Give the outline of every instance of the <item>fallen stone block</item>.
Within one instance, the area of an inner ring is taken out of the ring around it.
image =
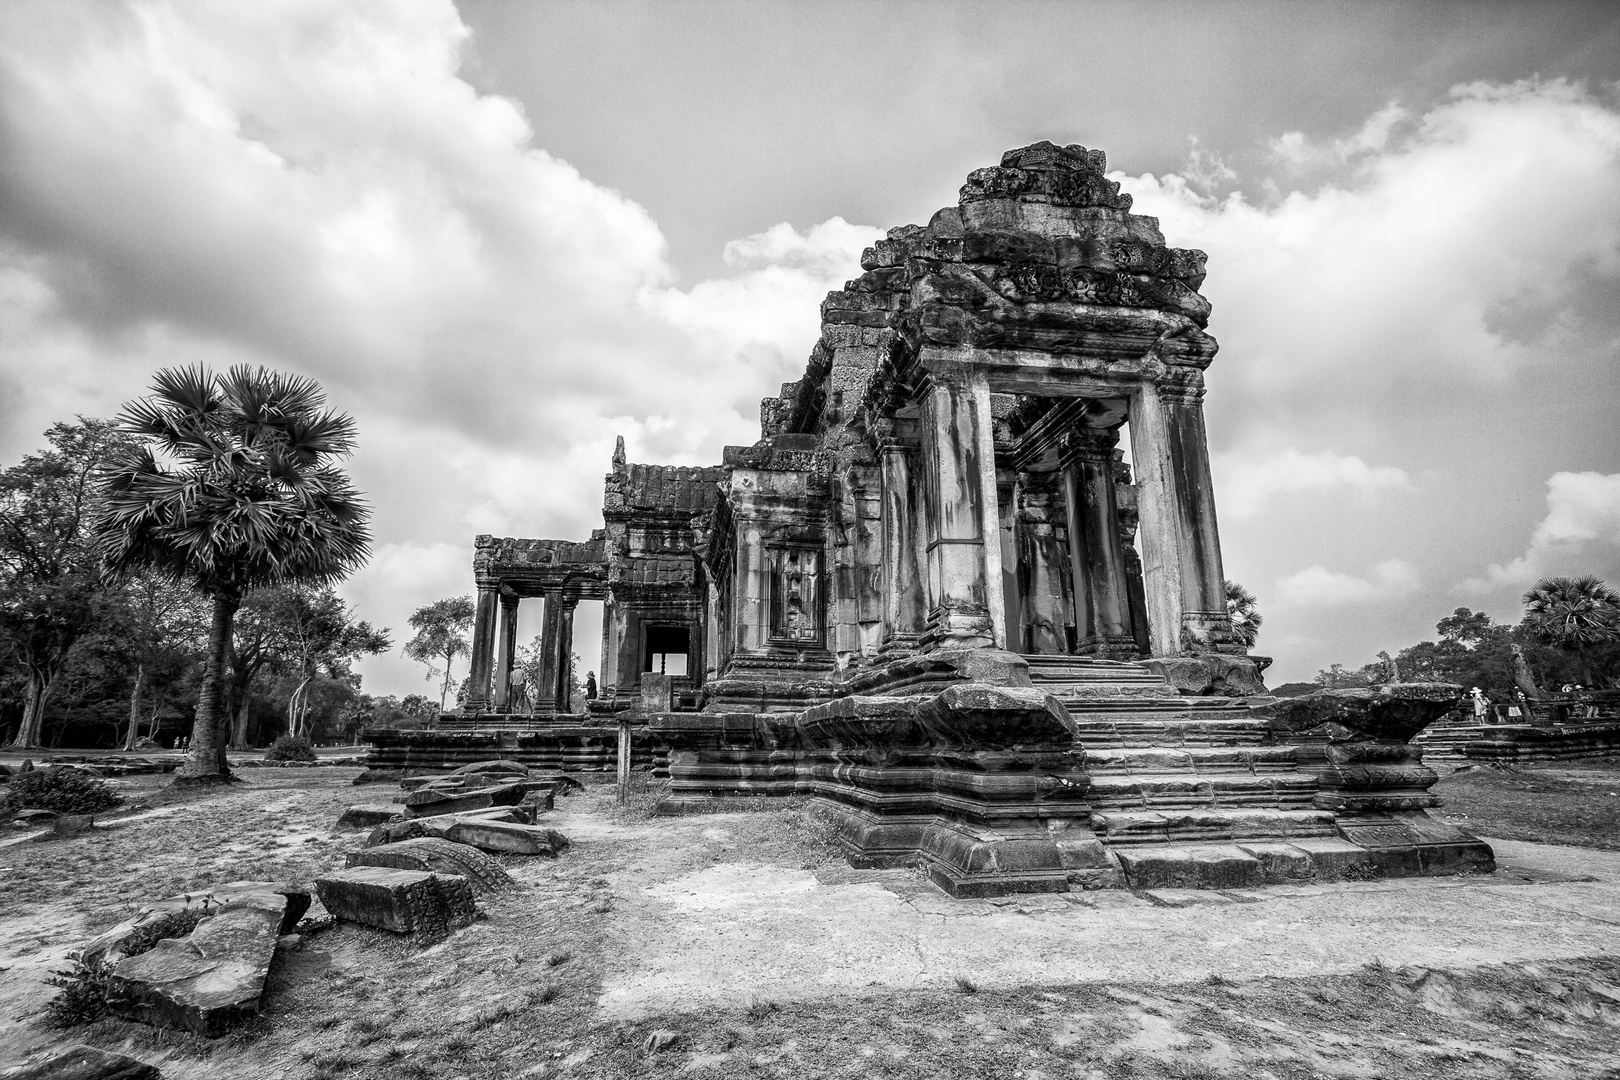
[[[557,855],[569,846],[569,841],[555,830],[536,826],[462,817],[445,832],[445,838],[458,843],[467,844],[488,852],[530,855]]]
[[[559,772],[537,773],[531,772],[528,779],[531,784],[543,782],[549,784],[559,796],[567,796],[584,792],[584,786],[580,781],[572,776]]]
[[[541,790],[532,789],[527,792],[519,804],[519,808],[530,808],[531,816],[537,816],[541,813],[553,811],[555,803],[555,790],[548,787]]]
[[[82,814],[80,815],[60,815],[52,823],[52,832],[48,834],[50,838],[65,838],[79,836],[89,832],[94,826],[94,815]]]
[[[491,892],[513,887],[515,883],[498,862],[475,847],[436,837],[421,837],[364,849],[347,854],[346,866],[377,866],[445,874],[455,874],[467,878],[477,892]]]
[[[218,1037],[234,1024],[258,1012],[265,981],[287,913],[288,897],[272,892],[252,892],[231,900],[216,914],[201,921],[187,937],[162,940],[146,952],[120,960],[109,975],[107,1005],[112,1013],[160,1027],[184,1029],[206,1037]]]
[[[411,792],[407,797],[404,811],[407,817],[434,816],[487,808],[495,803],[489,793],[484,791],[461,794],[453,794],[426,788]]]
[[[529,775],[530,771],[527,766],[519,762],[503,759],[474,763],[462,766],[452,771],[451,775],[484,774],[488,773],[509,774],[523,776]]]
[[[199,908],[205,911],[217,911],[233,900],[255,893],[272,893],[280,896],[287,903],[279,933],[289,932],[310,908],[311,898],[309,891],[287,883],[243,880],[219,885],[194,893],[179,894],[149,903],[135,916],[104,932],[70,955],[87,967],[109,966],[121,960],[133,942],[150,940],[153,923],[167,915],[189,908]]]
[[[449,829],[456,821],[469,818],[532,824],[532,819],[525,819],[522,807],[495,807],[458,814],[436,815],[392,821],[376,827],[368,836],[364,846],[369,847],[425,836],[434,837],[444,837]]]
[[[121,1054],[79,1044],[44,1060],[11,1068],[0,1070],[0,1080],[161,1080],[161,1071],[155,1066]]]
[[[449,780],[448,775],[407,776],[400,775],[399,784],[402,789],[408,792],[417,790],[434,783]],[[459,779],[454,782],[460,784]]]
[[[337,821],[338,827],[357,828],[372,827],[389,822],[400,816],[400,809],[394,804],[373,803],[354,805],[347,808]]]
[[[316,879],[316,888],[323,906],[337,918],[400,933],[440,933],[471,923],[476,911],[472,884],[464,877],[419,871],[358,865]]]
[[[60,816],[54,812],[41,809],[24,809],[13,814],[12,819],[13,824],[19,827],[34,827],[51,824]]]

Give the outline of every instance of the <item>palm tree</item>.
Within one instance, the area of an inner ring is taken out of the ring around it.
[[[1620,596],[1593,575],[1585,575],[1577,578],[1554,577],[1541,580],[1523,596],[1525,611],[1523,626],[1537,638],[1571,653],[1581,667],[1586,685],[1596,684],[1589,652],[1595,647],[1620,641]]]
[[[1227,609],[1234,635],[1245,648],[1253,648],[1257,641],[1259,630],[1263,622],[1263,616],[1259,613],[1255,596],[1238,583],[1229,580],[1224,582]]]
[[[138,446],[111,458],[102,472],[103,507],[96,523],[104,575],[114,582],[145,568],[195,589],[212,601],[207,652],[188,759],[177,778],[193,783],[229,778],[223,686],[235,613],[249,590],[285,583],[334,583],[363,565],[369,554],[368,507],[333,460],[352,452],[356,429],[351,417],[325,408],[324,394],[313,380],[239,365],[220,377],[202,368],[159,370],[150,396],[128,404],[116,420],[121,429],[142,439]]]

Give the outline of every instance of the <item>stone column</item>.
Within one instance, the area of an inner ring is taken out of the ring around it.
[[[1021,633],[1009,630],[1009,648],[1042,655],[1061,655],[1069,652],[1065,630],[1070,610],[1070,589],[1066,580],[1070,563],[1058,534],[1063,515],[1054,475],[1025,473],[1019,477],[1016,522],[1018,551],[1017,572],[1022,614]]]
[[[498,597],[498,583],[492,581],[478,583],[469,677],[461,711],[471,714],[483,711],[488,707],[490,686],[494,662]]]
[[[1175,474],[1181,537],[1181,576],[1182,624],[1194,646],[1202,651],[1244,651],[1236,642],[1226,608],[1225,588],[1202,402],[1205,393],[1200,380],[1161,385],[1160,394],[1166,416],[1171,460]]]
[[[1127,656],[1136,654],[1125,554],[1122,547],[1114,477],[1118,431],[1076,427],[1064,435],[1062,451],[1070,528],[1070,548],[1074,579],[1077,653],[1106,656]]]
[[[507,712],[510,706],[510,689],[516,643],[519,597],[502,592],[499,598],[500,619],[499,647],[494,678],[494,711]]]
[[[997,627],[1001,605],[998,550],[993,575],[989,560],[989,528],[994,519],[995,487],[985,484],[986,465],[993,471],[993,462],[983,460],[987,450],[993,455],[988,405],[967,381],[949,381],[936,377],[929,380],[920,396],[919,433],[923,478],[927,494],[926,520],[929,590],[929,610],[923,646],[929,649],[997,646]]]
[[[1148,631],[1148,620],[1141,560],[1135,545],[1139,519],[1138,510],[1139,493],[1132,481],[1130,466],[1117,458],[1114,465],[1114,490],[1119,513],[1119,543],[1123,553],[1130,608],[1130,618],[1136,656],[1149,657],[1152,652]]]
[[[602,636],[600,666],[598,673],[598,699],[612,700],[616,698],[620,675],[619,653],[620,639],[623,633],[623,617],[611,588],[604,599],[602,617]]]
[[[1183,601],[1181,578],[1182,559],[1179,496],[1173,464],[1168,421],[1156,384],[1147,381],[1137,386],[1130,396],[1129,419],[1132,455],[1137,477],[1140,548],[1151,651],[1154,656],[1180,656]]]
[[[914,651],[923,631],[926,617],[924,590],[917,559],[913,531],[918,525],[912,514],[913,498],[909,450],[890,436],[882,440],[879,447],[882,474],[883,614],[886,630],[885,648],[894,651]]]
[[[557,661],[556,712],[567,713],[571,708],[573,671],[572,660],[573,621],[578,599],[570,598],[562,601],[562,609],[560,613],[557,643]]]
[[[562,600],[560,592],[552,590],[545,593],[542,630],[541,653],[541,664],[535,708],[536,713],[558,711],[557,689],[558,677],[558,640],[561,632],[562,614]]]

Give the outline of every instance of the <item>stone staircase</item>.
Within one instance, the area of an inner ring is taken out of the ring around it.
[[[1242,699],[1180,697],[1163,677],[1138,664],[1068,656],[1027,656],[1032,683],[1061,699],[1076,724],[1090,782],[1091,825],[1097,836],[1116,857],[1132,887],[1237,887],[1305,877],[1361,853],[1338,832],[1333,812],[1315,808],[1318,778],[1299,769],[1294,746],[1276,745],[1267,723],[1251,717]]]

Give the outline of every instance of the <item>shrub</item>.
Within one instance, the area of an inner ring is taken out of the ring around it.
[[[308,737],[285,734],[278,737],[267,750],[263,760],[270,761],[294,761],[313,762],[318,759]]]
[[[93,813],[120,805],[124,800],[99,779],[82,770],[60,766],[52,766],[15,775],[11,778],[6,795],[0,801],[0,809],[14,812],[26,809],[41,809],[64,815]]]

